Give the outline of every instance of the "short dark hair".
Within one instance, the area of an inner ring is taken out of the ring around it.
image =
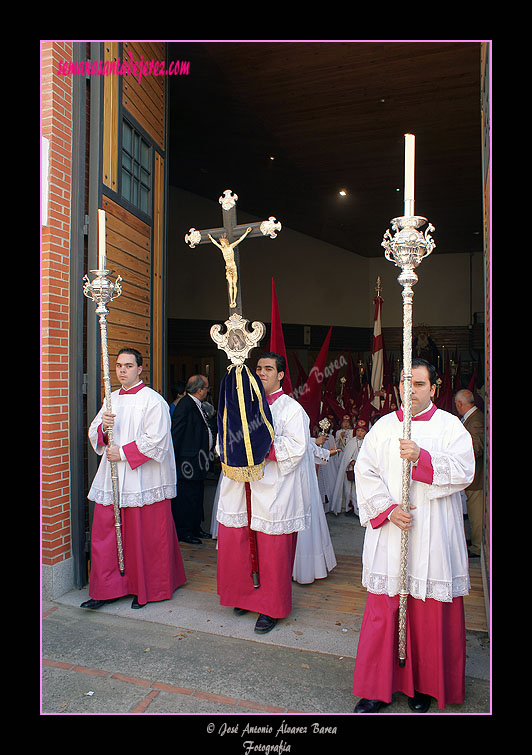
[[[183,395],[186,390],[186,382],[178,380],[172,384],[171,391],[172,395],[174,399],[179,395]]]
[[[124,353],[128,354],[132,354],[136,360],[137,366],[142,366],[143,362],[143,358],[140,352],[134,348],[123,347],[119,352],[117,356]]]
[[[280,381],[281,386],[282,386],[286,372],[286,360],[284,356],[274,352],[267,352],[259,355],[257,362],[262,358],[266,358],[271,359],[275,361],[276,365],[277,372],[283,372],[284,374],[283,378]]]
[[[202,389],[206,387],[207,383],[206,379],[201,375],[195,375],[190,377],[186,384],[186,393],[193,395]]]
[[[435,367],[430,363],[426,360],[418,357],[412,358],[412,368],[419,367],[424,367],[427,369],[429,377],[430,385],[436,384],[437,376],[437,372]]]

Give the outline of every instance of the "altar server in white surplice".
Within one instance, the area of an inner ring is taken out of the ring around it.
[[[336,446],[342,450],[344,449],[347,443],[353,436],[353,429],[351,420],[349,415],[344,415],[342,419],[340,427],[335,434],[335,438]]]
[[[256,372],[263,385],[273,420],[274,437],[270,452],[266,458],[263,478],[250,482],[252,513],[250,527],[256,534],[260,583],[260,588],[253,588],[249,567],[249,538],[244,484],[224,476],[221,482],[217,514],[219,524],[217,580],[221,605],[232,606],[240,613],[251,611],[259,613],[254,631],[263,634],[272,630],[279,618],[287,617],[292,608],[292,574],[298,533],[311,525],[311,500],[307,457],[310,440],[309,417],[299,403],[283,392],[281,385],[285,369],[285,358],[277,354],[269,353],[259,358]]]
[[[366,529],[364,542],[362,581],[368,593],[355,664],[353,693],[361,698],[354,712],[375,712],[392,701],[392,694],[399,691],[407,695],[412,711],[426,712],[434,696],[442,709],[447,703],[463,703],[465,692],[465,624],[463,598],[469,591],[469,569],[460,492],[469,485],[474,475],[475,463],[471,438],[458,417],[436,408],[431,402],[436,386],[436,370],[429,363],[417,358],[412,361],[412,409],[411,440],[403,440],[403,409],[383,416],[371,429],[365,438],[355,466],[355,475],[360,522]],[[402,530],[408,530],[408,577],[406,663],[402,668],[397,660],[397,623],[400,582],[400,543]],[[410,512],[404,512],[401,507],[402,459],[411,461]],[[403,399],[403,377],[400,386]]]
[[[332,497],[330,510],[337,515],[343,510],[346,514],[353,513],[358,517],[358,507],[356,495],[356,487],[354,477],[354,465],[362,446],[363,440],[368,430],[366,421],[362,419],[356,422],[355,429],[355,434],[347,443],[341,454],[339,465]]]
[[[91,540],[91,567],[89,585],[90,599],[81,605],[86,608],[98,608],[106,602],[128,595],[134,595],[132,608],[139,608],[148,602],[169,599],[175,589],[186,581],[184,569],[172,515],[170,501],[176,494],[176,470],[170,430],[170,416],[167,402],[155,391],[144,384],[140,377],[142,370],[142,355],[134,349],[126,348],[119,352],[116,364],[116,375],[122,387],[111,394],[112,412],[108,413],[104,405],[90,425],[89,438],[94,450],[102,458],[88,495],[89,500],[95,501]],[[120,575],[117,552],[111,474],[111,461],[117,462],[125,575]],[[108,446],[108,430],[113,427],[113,446]]]
[[[331,505],[339,467],[339,462],[340,454],[335,442],[333,433],[331,432],[325,438],[322,448],[331,452],[327,464],[321,464],[318,468],[318,484],[323,507],[325,513],[331,510]]]

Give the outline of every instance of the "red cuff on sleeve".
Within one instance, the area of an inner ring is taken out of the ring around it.
[[[100,424],[97,431],[98,436],[97,439],[97,444],[100,445],[108,445],[107,435],[104,435],[103,429],[103,425],[101,424]]]
[[[383,512],[374,518],[370,520],[371,525],[374,530],[379,527],[388,520],[387,518],[391,511],[396,508],[397,504],[393,504],[387,509]]]
[[[134,469],[141,465],[150,460],[150,457],[145,456],[139,451],[135,441],[134,441],[121,447],[131,468]]]
[[[269,452],[267,456],[266,455],[266,459],[270,460],[277,461],[275,453],[275,450],[273,441]]]
[[[429,484],[433,484],[433,470],[431,456],[429,452],[421,448],[419,459],[417,465],[412,467],[412,480]]]

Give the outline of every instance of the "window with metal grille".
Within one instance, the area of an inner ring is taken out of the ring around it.
[[[134,127],[124,120],[122,136],[122,158],[121,189],[122,197],[146,214],[151,216],[152,155],[152,148],[149,144]]]

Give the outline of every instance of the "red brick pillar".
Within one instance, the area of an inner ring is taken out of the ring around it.
[[[42,467],[42,562],[43,574],[51,572],[49,568],[71,559],[71,510],[69,444],[69,272],[72,148],[72,77],[58,74],[61,61],[71,61],[73,44],[69,42],[48,41],[42,43],[42,120],[43,156],[48,149],[48,159],[43,161],[42,179],[43,189],[43,215],[41,255],[42,401],[41,417]],[[45,578],[42,583],[46,593],[50,580]],[[62,579],[63,583],[68,569],[64,567]]]

